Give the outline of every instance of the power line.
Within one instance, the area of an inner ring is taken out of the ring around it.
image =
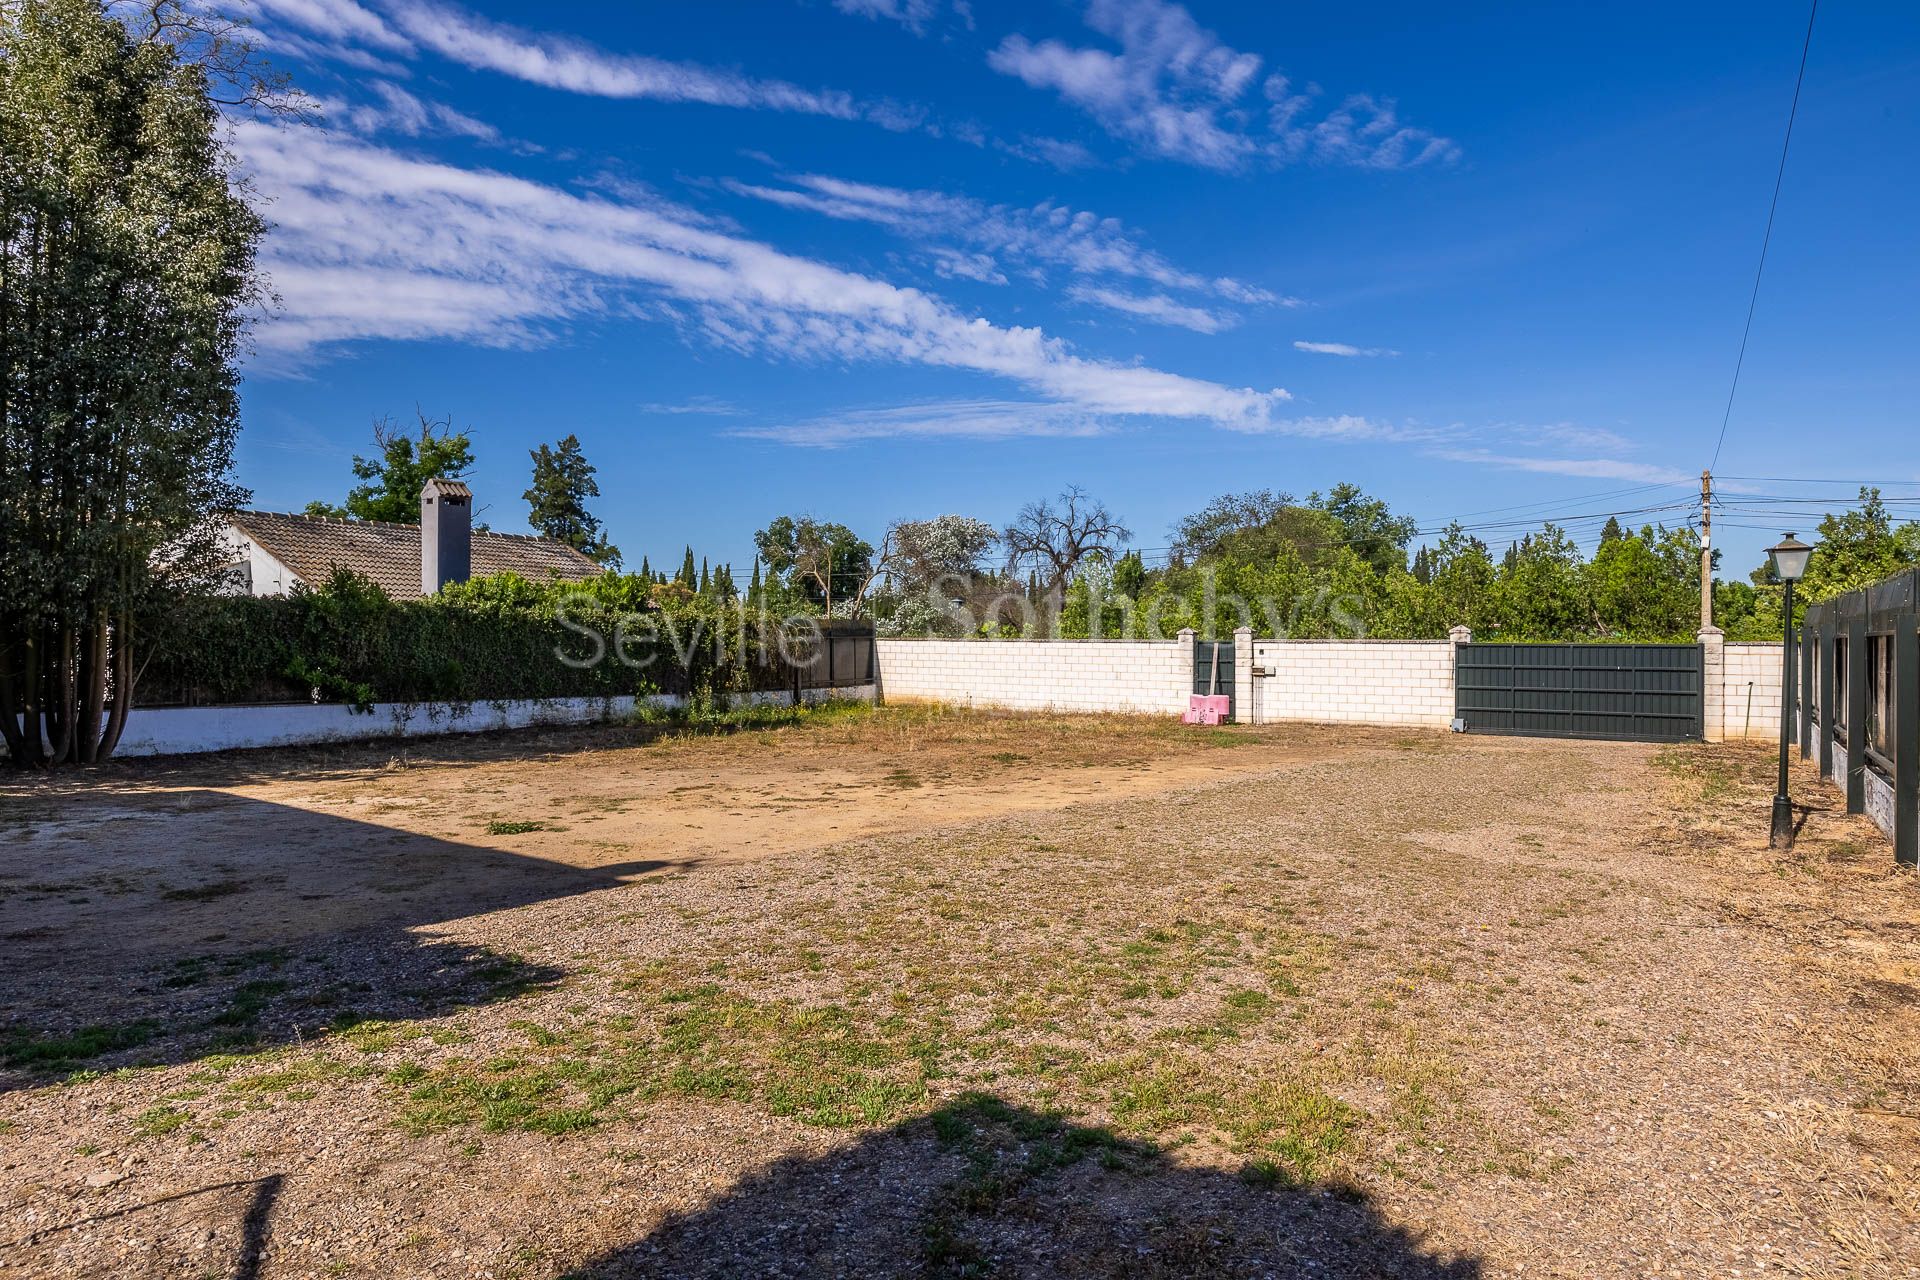
[[[1839,478],[1771,477],[1722,476],[1723,480],[1748,483],[1782,483],[1808,485],[1826,484],[1870,487],[1901,486],[1907,487],[1920,486],[1920,480],[1847,479]],[[1857,494],[1847,496],[1847,501],[1857,501]]]
[[[1468,512],[1453,516],[1441,517],[1421,522],[1442,525],[1474,516],[1496,514],[1542,508],[1558,508],[1571,504],[1587,502],[1609,497],[1619,497],[1667,488],[1686,487],[1675,483],[1652,483],[1627,488],[1539,501]]]
[[[1799,68],[1779,164],[1747,315],[1722,424],[1709,471],[1717,464],[1724,442],[1747,347],[1784,176],[1793,127],[1796,117],[1818,4],[1818,0],[1812,0]]]

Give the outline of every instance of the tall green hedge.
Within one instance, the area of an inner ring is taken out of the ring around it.
[[[425,600],[392,600],[368,579],[342,573],[320,589],[283,597],[226,597],[185,602],[152,623],[155,643],[135,690],[138,705],[225,704],[310,700],[317,689],[323,702],[465,702],[780,688],[790,685],[792,671],[779,661],[773,624],[715,607],[668,612],[654,607],[621,576],[593,586],[532,584],[508,575],[466,584]]]

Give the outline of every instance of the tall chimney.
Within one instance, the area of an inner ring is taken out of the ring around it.
[[[471,489],[461,481],[434,477],[428,481],[421,492],[421,590],[423,595],[435,595],[445,584],[466,581],[471,575]]]

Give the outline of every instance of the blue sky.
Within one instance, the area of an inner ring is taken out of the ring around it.
[[[753,530],[784,511],[842,520],[876,541],[889,520],[955,511],[1002,523],[1024,502],[1077,482],[1125,517],[1146,549],[1216,493],[1264,486],[1302,494],[1350,479],[1429,525],[1494,508],[1574,515],[1684,503],[1716,446],[1808,14],[1802,4],[1347,6],[1142,1],[834,0],[572,6],[415,0],[255,0],[260,39],[322,108],[323,128],[239,121],[233,145],[274,226],[261,254],[281,304],[255,331],[238,476],[266,510],[343,497],[376,415],[447,414],[475,436],[477,498],[495,529],[524,530],[528,448],[576,432],[601,475],[599,513],[632,562],[676,563],[681,547],[746,566]],[[1718,474],[1920,480],[1915,428],[1920,124],[1920,7],[1856,2],[1820,12],[1763,290]],[[1776,532],[1763,518],[1717,539],[1741,573]]]

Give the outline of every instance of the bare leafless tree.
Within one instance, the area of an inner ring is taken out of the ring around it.
[[[270,65],[250,22],[244,15],[248,0],[223,5],[219,10],[188,0],[106,0],[102,7],[141,42],[170,45],[182,61],[199,67],[206,76],[209,100],[220,106],[306,120],[315,117],[313,101],[294,86],[288,74]]]
[[[1078,486],[1070,486],[1056,497],[1026,504],[1002,535],[1009,573],[1018,574],[1023,568],[1038,572],[1049,616],[1057,614],[1071,576],[1087,556],[1098,553],[1112,557],[1131,535],[1127,527],[1101,503]]]

